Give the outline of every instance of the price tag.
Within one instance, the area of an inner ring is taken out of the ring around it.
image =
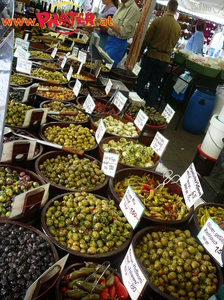
[[[116,95],[114,100],[113,103],[120,111],[122,110],[127,100],[127,96],[126,98],[122,93],[118,91],[117,95]]]
[[[83,42],[86,43],[88,42],[89,38],[86,34],[83,34],[82,39]]]
[[[71,45],[70,50],[72,50],[75,44],[74,40]]]
[[[26,33],[24,39],[24,41],[27,41],[29,36],[29,33]]]
[[[100,143],[106,131],[106,128],[102,119],[101,119],[100,123],[97,129],[95,134],[95,138],[98,144]]]
[[[138,197],[134,192],[130,186],[128,186],[123,198],[119,205],[124,215],[127,219],[132,228],[135,229],[137,225],[138,225],[143,214],[145,208],[141,201],[140,201]]]
[[[55,58],[58,48],[56,47],[55,47],[52,52],[51,55],[52,58]]]
[[[76,96],[77,98],[79,93],[79,92],[81,88],[81,84],[82,85],[80,81],[77,79],[75,84],[73,88],[73,92]]]
[[[175,113],[175,112],[172,107],[168,104],[167,104],[161,115],[165,117],[168,124],[170,122],[173,117]]]
[[[107,69],[108,68],[110,71],[112,69],[113,65],[114,64],[110,64],[106,63],[105,65]]]
[[[74,47],[72,52],[72,56],[73,54],[76,58],[78,56],[79,48],[75,47]]]
[[[14,57],[21,58],[27,60],[29,59],[30,55],[30,53],[22,48],[23,47],[19,46],[16,48],[15,54],[14,52]]]
[[[14,145],[20,143],[18,144],[25,143],[29,143],[29,150],[27,155],[27,159],[32,159],[34,156],[35,151],[36,147],[36,141],[20,140],[15,140],[17,141],[12,141],[5,143],[3,143],[3,148],[2,153],[1,162],[10,162],[12,161],[13,153],[13,149]]]
[[[32,61],[26,60],[21,58],[17,58],[17,60],[16,71],[28,74],[30,75],[31,73],[32,65]]]
[[[30,43],[22,39],[18,38],[16,38],[15,43],[15,48],[18,48],[16,47],[21,46],[24,50],[28,51]]]
[[[73,68],[71,65],[67,74],[67,79],[69,82],[71,78],[73,73]]]
[[[222,251],[224,244],[224,231],[209,217],[197,236],[200,241],[202,244],[206,249],[216,260],[220,265],[222,268],[223,266],[222,255]]]
[[[61,63],[61,69],[63,69],[67,61],[67,57],[65,55]]]
[[[136,260],[132,244],[131,244],[120,267],[121,271],[122,279],[124,285],[128,291],[129,295],[132,300],[136,300],[140,298],[143,293],[144,288],[147,282],[147,280],[141,270]]]
[[[157,132],[150,146],[157,154],[161,157],[163,153],[166,148],[169,141],[169,140],[164,137],[164,136],[157,131]]]
[[[103,160],[102,162],[102,166],[101,168],[105,175],[109,176],[114,178],[117,168],[117,166],[119,159],[119,154],[107,152],[104,152]]]
[[[193,162],[191,164],[181,177],[180,176],[180,181],[182,190],[186,205],[189,209],[203,194],[203,192],[197,173]]]
[[[136,63],[133,69],[132,68],[132,73],[137,76],[138,76],[139,73],[141,69],[141,67]]]
[[[105,91],[107,95],[108,95],[113,85],[112,81],[109,79],[105,88]]]
[[[79,61],[84,64],[85,64],[87,56],[87,53],[84,52],[80,50],[78,53],[78,61]]]
[[[97,79],[99,75],[101,70],[101,67],[99,67],[99,69],[96,75],[96,77]]]
[[[134,124],[138,127],[140,131],[142,131],[145,125],[146,124],[149,117],[140,109],[134,121]]]
[[[86,99],[83,104],[83,108],[86,110],[84,111],[91,114],[93,111],[96,105],[93,99],[89,93]]]

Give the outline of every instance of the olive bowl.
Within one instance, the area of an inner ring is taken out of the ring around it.
[[[69,123],[59,122],[50,122],[42,125],[41,126],[39,130],[39,135],[42,140],[49,142],[52,142],[45,137],[44,132],[47,128],[55,126],[56,127],[64,128],[68,128],[70,125]],[[97,149],[98,145],[96,141],[95,140],[95,145],[93,147],[86,149],[77,149],[80,150],[84,150],[85,153],[91,153],[95,150]],[[84,128],[88,128],[85,126],[83,126],[79,124],[74,124],[76,128],[80,126]],[[94,138],[95,139],[94,133],[92,133],[92,135]],[[73,137],[74,139],[76,138],[74,137]]]
[[[60,101],[64,103],[65,102],[67,102],[74,103],[76,99],[76,97],[74,93],[73,94],[72,98],[66,99],[57,99],[58,93],[52,93],[51,97],[47,96],[47,95],[45,96],[41,95],[39,91],[38,92],[38,88],[36,91],[36,95],[37,99],[39,102],[46,101]],[[49,87],[48,84],[47,84],[43,82],[43,83],[40,84],[44,86],[45,87],[46,85],[46,88]],[[64,90],[67,91],[65,90],[71,91],[71,90],[63,86],[62,87],[64,92]],[[55,86],[53,87],[57,89],[57,86]]]
[[[120,141],[121,137],[110,137],[102,139],[99,145],[99,149],[98,147],[100,158],[103,159],[104,154],[103,145],[108,143],[113,140],[113,141],[117,142],[116,143]],[[155,153],[153,154],[152,160],[154,164],[152,166],[148,167],[141,167],[143,170],[143,168],[147,170],[155,171],[156,167],[158,166],[159,160],[160,157]],[[118,163],[117,170],[119,170],[127,168],[135,168],[137,167],[133,165],[129,165],[122,163],[120,160]],[[130,138],[126,138],[127,142],[133,142],[134,144],[138,144],[142,146],[146,146],[142,144],[137,142],[137,141]],[[113,153],[113,148],[112,151]]]
[[[115,177],[109,179],[109,184],[108,193],[110,198],[115,200],[118,203],[120,203],[122,199],[117,195],[114,188],[117,183],[120,182],[129,176],[136,175],[140,177],[142,177],[145,175],[149,175],[151,179],[152,177],[162,183],[164,179],[163,176],[158,173],[144,169],[140,168],[128,168],[117,171]],[[171,221],[167,220],[161,220],[156,218],[150,217],[144,214],[143,215],[139,225],[140,229],[141,227],[150,226],[166,226],[180,229],[186,227],[194,211],[193,207],[191,207],[189,214],[185,217],[180,220]],[[183,203],[184,201],[183,195],[181,187],[178,184],[169,182],[169,183],[164,186],[168,189],[168,193],[172,194],[176,194],[183,198]]]
[[[22,74],[24,78],[25,77],[29,79],[30,80],[26,83],[16,84],[10,82],[10,86],[15,87],[28,87],[33,83],[33,79],[30,77]],[[21,74],[19,73],[13,72],[12,75],[13,73],[19,75]]]
[[[99,87],[99,88],[91,86],[88,88],[90,88],[92,95],[92,97],[100,98],[104,99],[109,97],[107,95],[104,88]],[[80,91],[79,95],[81,96],[85,96],[86,96],[86,98],[89,93],[88,89],[83,87],[80,90]],[[77,81],[73,80],[68,83],[68,87],[71,89],[73,89],[76,82]]]
[[[161,232],[161,233],[166,232],[174,232],[175,230],[174,228],[170,228],[166,226],[158,226],[152,227],[146,227],[141,230],[135,234],[132,240],[133,250],[134,248],[135,256],[136,260],[139,267],[147,280],[145,289],[143,295],[144,300],[151,299],[163,300],[165,299],[170,300],[174,300],[178,298],[171,296],[163,291],[161,290],[148,279],[147,278],[146,272],[143,263],[141,259],[137,258],[136,254],[135,249],[137,245],[141,240],[144,237],[148,234],[150,234],[154,232],[158,233]],[[216,268],[217,272],[216,271],[218,282],[217,290],[219,290],[221,286],[223,283],[223,276],[222,271],[220,267],[216,262],[210,255],[210,260],[212,263]],[[196,238],[195,240],[199,246],[200,244],[201,246],[200,240],[199,242]],[[184,232],[177,230],[179,231],[183,234]],[[150,251],[149,249],[149,253],[150,255]],[[186,299],[188,299],[187,296]]]
[[[133,235],[133,231],[131,227],[130,231],[130,235],[126,241],[119,247],[115,250],[110,251],[106,253],[98,254],[92,254],[82,253],[69,248],[63,245],[56,240],[50,232],[46,224],[46,213],[49,207],[53,206],[55,200],[56,201],[63,202],[63,196],[75,195],[74,191],[69,193],[65,193],[57,196],[47,202],[43,209],[41,213],[41,226],[43,231],[48,237],[57,247],[61,251],[63,255],[68,253],[70,254],[69,259],[72,262],[89,261],[97,262],[102,263],[105,261],[110,261],[111,264],[118,266],[120,265],[122,261],[131,242]],[[105,200],[108,198],[94,194],[96,198],[101,200]],[[118,204],[114,203],[118,210],[120,210]],[[85,193],[88,195],[91,193]]]
[[[54,245],[48,237],[39,230],[32,226],[19,222],[11,220],[4,220],[0,219],[0,222],[1,234],[2,232],[4,224],[5,226],[9,225],[14,226],[12,225],[18,226],[18,227],[36,234],[44,239],[48,245],[50,245],[51,250],[53,254],[55,260],[55,264],[59,259],[59,256],[57,251]],[[57,281],[60,276],[62,271],[61,271],[56,275],[58,276],[54,277],[48,281],[48,285],[46,289],[46,287],[41,291],[40,295],[35,297],[31,299],[36,300],[43,300],[47,297],[54,287]],[[31,248],[36,249],[32,246],[36,244],[31,242],[29,246],[29,252]],[[12,298],[10,299],[13,299],[14,294],[12,294]],[[11,233],[13,232],[9,232],[9,237]],[[26,251],[26,249],[24,249],[24,254]],[[16,246],[12,246],[16,248],[18,247]],[[1,251],[1,255],[2,257],[2,253]]]
[[[93,193],[93,194],[97,193],[104,194],[107,190],[108,178],[106,175],[104,182],[101,184],[95,187],[86,190],[66,188],[65,186],[59,185],[55,183],[41,173],[41,171],[39,167],[41,164],[47,160],[55,159],[58,155],[66,157],[66,159],[69,154],[67,152],[61,151],[52,151],[41,155],[35,162],[35,170],[36,172],[45,182],[50,183],[50,189],[55,192],[55,193],[60,194],[68,192],[77,192],[84,191]],[[101,163],[93,157],[86,154],[82,155],[84,156],[77,156],[81,159],[82,158],[87,158],[91,161],[97,161],[97,162],[101,170]]]

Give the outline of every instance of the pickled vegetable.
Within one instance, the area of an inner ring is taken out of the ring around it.
[[[162,185],[159,186],[160,182],[149,175],[144,175],[141,177],[136,175],[132,175],[127,177],[120,182],[115,185],[114,189],[118,196],[122,199],[129,185],[131,186],[133,190],[139,197],[141,201],[145,207],[144,213],[147,217],[154,218],[160,220],[173,221],[180,220],[188,216],[190,211],[185,204],[182,197],[181,197],[175,193],[171,194],[167,188]],[[156,189],[157,185],[159,187]]]
[[[215,266],[211,261],[209,254],[204,254],[204,249],[191,235],[189,229],[182,232],[178,230],[166,232],[162,231],[145,233],[136,245],[134,250],[137,258],[144,268],[148,280],[157,287],[157,288],[175,298],[182,299],[193,299],[206,300],[216,293],[218,285],[217,271]]]
[[[60,92],[42,91],[37,89],[37,90],[36,94],[46,98],[55,100],[59,101],[66,100],[70,100],[75,98],[75,95],[72,90],[71,90],[67,88],[63,88],[59,86],[45,86],[39,85],[40,90],[41,89],[43,88],[51,90],[52,89],[56,90],[54,89],[60,90]]]
[[[23,125],[25,118],[26,112],[31,109],[32,109],[32,106],[31,106],[17,102],[13,100],[9,101],[8,100],[7,109],[5,123],[12,126],[23,126]]]
[[[205,206],[207,205],[203,206],[198,209],[197,218],[198,222],[201,228],[202,227],[203,227],[209,217],[216,223],[218,224],[219,223],[222,221],[224,221],[224,210],[222,207],[216,206]]]
[[[10,84],[19,85],[27,84],[27,83],[31,82],[31,79],[28,77],[19,75],[19,74],[14,73],[13,75],[12,73],[10,80]]]
[[[52,59],[51,55],[42,51],[36,50],[30,50],[29,52],[31,56],[31,57],[35,57],[44,59],[48,59],[50,60]]]
[[[107,96],[104,89],[100,89],[95,87],[89,87],[91,91],[92,96],[95,97],[107,97]],[[87,88],[83,88],[83,86],[80,90],[80,94],[84,95],[88,95],[89,94],[89,90]]]
[[[12,88],[10,85],[9,94],[9,98],[10,102],[12,100],[20,102],[22,101],[25,93],[25,89],[18,89]]]
[[[66,83],[67,81],[67,80],[63,75],[63,74],[57,71],[50,71],[39,68],[32,70],[31,75],[35,77],[41,78],[49,80],[53,80],[58,81],[61,83]]]

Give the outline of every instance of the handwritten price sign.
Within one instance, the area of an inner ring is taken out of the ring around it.
[[[141,67],[136,63],[132,71],[133,74],[137,76],[138,76],[139,73],[141,69]]]
[[[165,117],[168,124],[170,122],[173,117],[175,113],[175,112],[172,107],[168,104],[167,104],[164,110],[161,115]]]
[[[63,69],[67,61],[67,57],[65,55],[61,63],[61,69]]]
[[[114,100],[113,103],[120,111],[122,110],[127,100],[127,96],[126,98],[121,92],[118,92],[117,95],[116,95]]]
[[[84,64],[85,64],[87,57],[87,53],[84,52],[80,50],[78,53],[78,61],[79,61]]]
[[[101,119],[100,123],[97,129],[95,134],[95,138],[98,144],[99,144],[103,137],[106,131],[106,128],[102,119]]]
[[[79,92],[81,88],[81,82],[77,79],[73,89],[73,93],[77,96],[75,97],[78,97]]]
[[[111,81],[109,78],[106,86],[105,89],[106,94],[108,95],[113,85],[112,81]]]
[[[166,148],[169,141],[168,139],[167,139],[161,134],[157,131],[157,132],[150,146],[159,156],[163,156],[162,155]]]
[[[52,52],[51,55],[52,58],[55,58],[58,48],[56,47],[55,47]]]
[[[106,152],[105,151],[103,158],[102,164],[102,168],[101,168],[105,175],[112,177],[114,177],[116,172],[119,159],[119,154],[112,153]]]
[[[72,52],[72,56],[73,54],[76,58],[78,56],[79,48],[78,47],[74,47]]]
[[[69,82],[71,78],[73,73],[73,68],[71,65],[67,74],[67,79]]]
[[[16,71],[24,73],[29,74],[31,73],[32,65],[32,61],[24,60],[26,59],[17,58],[17,60]]]
[[[93,111],[96,105],[93,99],[89,93],[88,95],[84,103],[83,104],[83,108],[86,110],[84,111],[91,114]]]
[[[145,125],[146,124],[149,117],[140,109],[134,121],[134,124],[138,127],[140,131],[142,131]]]

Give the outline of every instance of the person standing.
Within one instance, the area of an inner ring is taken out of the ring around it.
[[[206,27],[206,22],[203,20],[199,20],[196,25],[196,31],[187,42],[184,48],[186,51],[186,49],[191,51],[196,54],[201,54],[203,55],[204,36],[204,34],[203,32]]]
[[[138,95],[142,98],[144,97],[144,89],[146,84],[150,81],[149,91],[146,100],[146,106],[150,106],[153,107],[158,97],[159,90],[159,86],[161,82],[161,79],[164,75],[167,69],[173,49],[181,35],[181,30],[180,26],[175,19],[174,16],[176,13],[178,6],[178,2],[175,0],[170,0],[167,5],[165,12],[165,16],[157,18],[153,21],[148,29],[140,51],[140,57],[143,53],[147,46],[148,49],[142,60],[141,66],[141,70],[139,74],[136,87],[136,91]]]
[[[209,47],[208,55],[211,57],[215,57],[215,58],[219,57],[220,52],[223,47],[224,43],[224,27],[222,27],[221,30],[216,33],[215,34],[210,44],[210,49]]]
[[[122,3],[120,4],[111,21],[111,24],[109,24],[105,27],[102,27],[107,31],[108,35],[107,42],[105,46],[105,51],[114,61],[113,67],[116,67],[121,60],[125,53],[127,48],[127,39],[133,37],[135,31],[136,25],[139,19],[140,14],[139,9],[134,0],[122,0]]]

